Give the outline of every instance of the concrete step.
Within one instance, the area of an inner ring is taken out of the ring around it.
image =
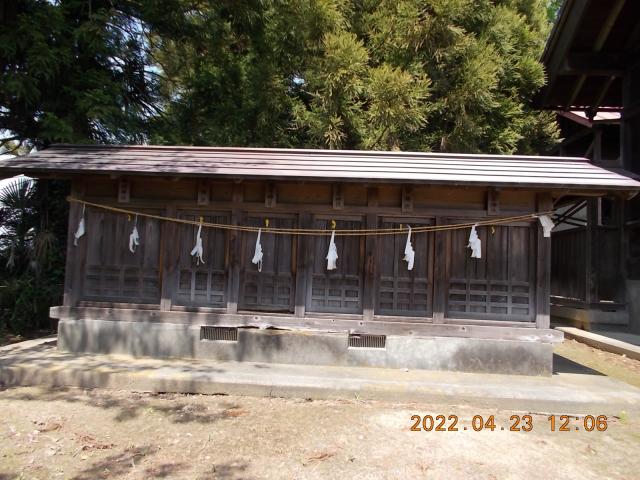
[[[122,389],[137,391],[291,397],[319,399],[353,399],[467,405],[492,408],[563,414],[595,414],[616,415],[623,411],[640,413],[640,389],[601,375],[591,375],[562,373],[547,377],[425,371],[361,367],[342,367],[194,360],[137,358],[119,355],[75,354],[58,351],[53,341],[43,342],[32,341],[0,349],[0,382],[6,386],[37,385],[48,387],[72,387]]]

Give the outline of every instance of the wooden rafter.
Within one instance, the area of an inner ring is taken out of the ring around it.
[[[607,40],[612,29],[624,5],[626,0],[616,0],[612,8],[597,37],[592,50],[594,54],[599,54]],[[587,78],[587,74],[582,74],[576,82],[568,103],[566,104],[569,106],[574,105],[577,98],[585,83]],[[591,110],[592,116],[595,110]],[[601,94],[597,95],[600,97]]]

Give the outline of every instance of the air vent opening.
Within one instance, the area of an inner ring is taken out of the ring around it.
[[[355,334],[350,334],[348,344],[349,348],[362,348],[385,349],[386,347],[386,335]]]
[[[215,341],[219,341],[238,342],[238,328],[234,327],[205,326],[202,326],[200,330],[200,340]]]

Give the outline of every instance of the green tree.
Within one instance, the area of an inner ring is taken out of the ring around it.
[[[562,5],[564,0],[548,0],[547,5],[547,17],[550,22],[554,22]]]
[[[529,100],[544,83],[544,72],[539,60],[548,29],[543,2],[535,0],[494,2],[487,0],[382,0],[370,3],[354,16],[361,18],[356,25],[357,37],[345,42],[325,41],[324,50],[319,57],[312,59],[307,73],[309,93],[313,99],[297,116],[299,124],[307,127],[317,142],[325,131],[324,147],[346,146],[352,148],[396,148],[432,151],[530,153],[555,141],[557,135],[552,117],[530,108]],[[344,113],[327,111],[330,105],[348,106]],[[382,107],[375,101],[382,94],[387,99]],[[381,128],[391,134],[386,138],[377,135]],[[374,79],[385,71],[383,83]],[[331,58],[339,58],[342,62],[330,62]],[[324,125],[317,120],[324,115]],[[376,116],[381,122],[372,121]]]
[[[167,115],[155,122],[154,142],[217,145],[308,146],[306,147],[507,153],[537,153],[558,139],[553,117],[530,107],[531,96],[544,84],[544,72],[539,60],[550,25],[544,0],[379,0],[375,1],[323,0],[267,0],[256,3],[209,2],[199,6],[198,15],[186,15],[169,29],[151,20],[150,27],[158,39],[156,58],[160,58],[164,75],[162,81]]]
[[[539,59],[550,27],[548,15],[557,5],[547,0],[257,0],[245,1],[135,0],[7,0],[0,8],[4,28],[0,35],[0,132],[6,132],[5,141],[42,145],[53,141],[217,145],[283,146],[509,153],[541,151],[558,138],[552,116],[533,110],[528,101],[545,80]]]
[[[39,146],[54,142],[130,142],[137,143],[143,140],[148,119],[159,113],[156,78],[148,52],[141,15],[134,7],[134,2],[103,0],[61,0],[54,2],[43,0],[7,0],[0,4],[0,68],[0,146],[5,146],[10,142]]]

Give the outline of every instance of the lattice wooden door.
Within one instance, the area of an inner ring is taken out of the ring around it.
[[[203,257],[205,262],[198,265],[196,261],[189,253],[195,244],[196,234],[198,227],[189,225],[178,225],[179,251],[173,253],[179,257],[177,272],[178,277],[177,288],[174,293],[173,304],[183,306],[200,306],[220,308],[226,308],[228,243],[226,231],[212,228],[203,228],[201,236],[203,243]],[[203,216],[203,222],[229,224],[229,215],[224,213],[209,213]],[[201,214],[190,212],[179,212],[177,217],[189,220],[198,221]]]
[[[88,208],[85,213],[86,221],[86,234],[80,242],[87,242],[82,299],[84,300],[135,303],[158,303],[160,296],[159,264],[160,256],[160,226],[157,220],[139,217],[137,223],[141,243],[133,254],[129,249],[129,239],[134,223],[125,216]]]
[[[525,321],[532,321],[535,315],[534,300],[535,288],[536,228],[528,224],[519,225],[495,226],[495,233],[491,233],[491,227],[478,227],[478,234],[482,243],[482,259],[474,259],[470,257],[470,250],[465,247],[468,243],[469,229],[455,230],[448,233],[449,238],[447,255],[448,295],[447,317],[452,318],[468,318]]]
[[[294,268],[296,255],[297,237],[290,235],[276,235],[263,232],[261,238],[263,253],[262,271],[258,273],[258,267],[251,262],[254,254],[257,233],[249,233],[243,234],[240,278],[240,308],[252,310],[281,311],[292,312],[294,308],[295,288],[295,277]],[[296,226],[295,216],[277,216],[269,215],[270,226],[276,228],[292,228]],[[246,223],[251,226],[264,227],[264,216],[247,216]]]
[[[332,271],[326,269],[327,264],[326,257],[330,240],[330,236],[317,236],[311,242],[313,249],[313,258],[309,281],[307,283],[307,303],[306,307],[307,311],[338,313],[362,313],[362,304],[365,240],[364,236],[340,236],[335,238],[338,254],[337,269]],[[363,219],[350,218],[340,220],[336,219],[336,229],[363,229]],[[330,229],[330,219],[324,218],[316,218],[314,222],[314,228],[321,229]]]
[[[430,317],[432,313],[433,291],[433,233],[424,233],[412,234],[412,243],[415,253],[414,270],[408,271],[407,262],[403,261],[406,242],[406,235],[383,235],[378,238],[378,274],[377,301],[375,313],[385,315],[392,315]],[[432,221],[415,219],[407,220],[382,219],[381,228],[397,228],[402,224],[406,228],[408,220],[413,226],[432,225]]]

